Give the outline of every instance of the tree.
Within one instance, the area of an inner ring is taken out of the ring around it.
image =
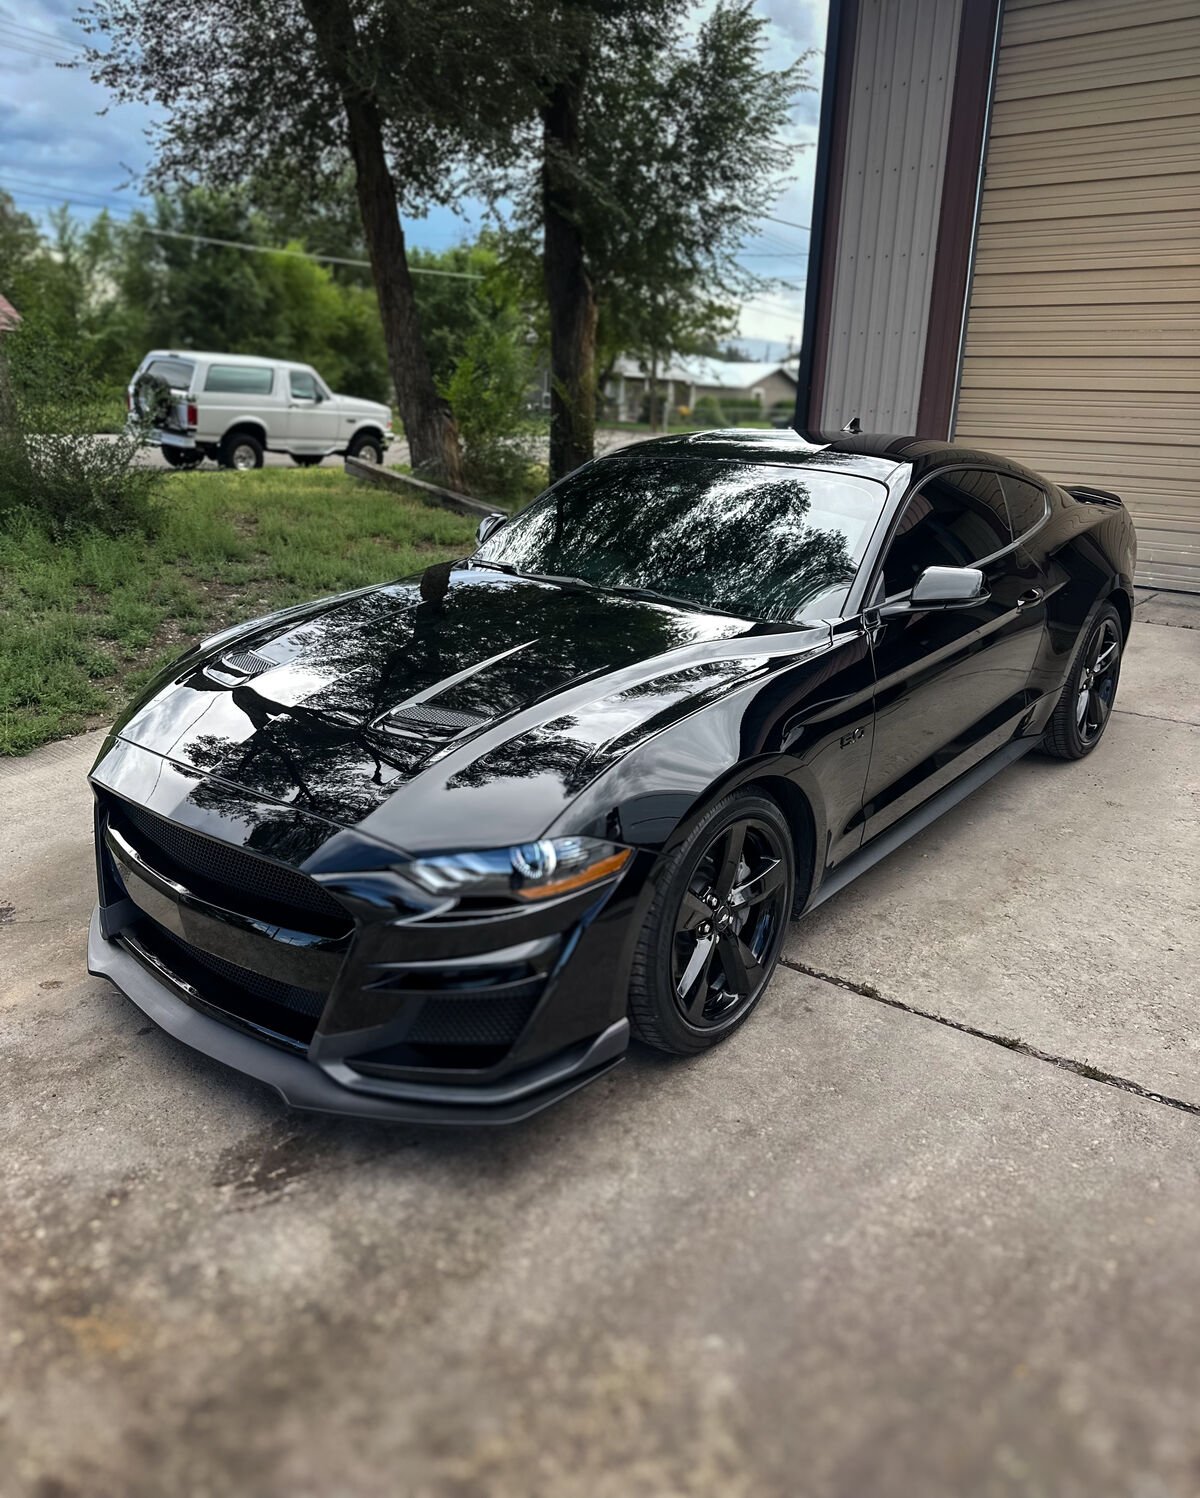
[[[537,192],[519,194],[520,230],[527,241],[541,224],[553,378],[551,473],[557,477],[591,457],[596,363],[624,351],[640,352],[650,360],[728,331],[734,301],[761,282],[737,265],[736,256],[750,226],[776,196],[784,166],[798,147],[784,142],[791,100],[807,84],[806,57],[779,71],[764,65],[765,24],[747,0],[723,0],[691,37],[683,10],[653,3],[612,6],[579,0],[562,11],[574,20],[575,70],[560,65],[558,80],[544,97],[541,177]]]
[[[191,182],[198,171],[220,187],[283,171],[308,186],[313,203],[336,188],[350,165],[398,403],[415,464],[456,485],[462,477],[458,438],[451,412],[438,392],[424,344],[400,214],[454,198],[457,164],[467,155],[476,165],[510,159],[536,106],[535,82],[549,66],[558,41],[532,20],[536,0],[442,0],[434,7],[421,0],[283,0],[268,6],[253,0],[199,0],[182,10],[128,0],[92,0],[83,24],[111,45],[87,52],[91,74],[118,98],[154,102],[165,114],[157,135],[156,181]]]

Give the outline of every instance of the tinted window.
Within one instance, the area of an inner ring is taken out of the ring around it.
[[[294,398],[315,401],[319,399],[320,395],[315,376],[310,372],[294,370],[290,372],[290,384],[291,394]]]
[[[1001,481],[1007,502],[1010,521],[1015,535],[1019,538],[1039,524],[1046,514],[1046,499],[1042,490],[1034,485],[1007,475],[1001,475]]]
[[[172,389],[185,390],[189,388],[194,366],[188,362],[172,359],[157,359],[150,362],[144,373],[160,378]]]
[[[930,480],[908,501],[899,527],[890,544],[884,567],[885,597],[908,591],[927,566],[966,567],[1010,546],[1013,539],[997,474],[981,470],[962,470]]]
[[[270,394],[273,384],[273,370],[268,366],[238,365],[214,365],[209,368],[204,389],[210,392],[246,394]]]
[[[787,619],[817,600],[848,590],[886,498],[883,486],[871,480],[834,472],[694,457],[602,461],[582,469],[539,498],[486,541],[476,556],[527,573],[572,575],[600,587],[650,589],[681,600],[751,618]]]

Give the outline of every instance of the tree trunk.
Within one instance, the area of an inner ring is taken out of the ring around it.
[[[341,94],[355,176],[357,198],[374,279],[389,364],[414,470],[459,491],[463,488],[462,458],[456,424],[447,403],[438,395],[424,343],[406,255],[405,239],[397,207],[395,186],[388,164],[379,109],[367,86],[359,83],[358,46],[352,15],[344,0],[302,0],[304,11]]]
[[[595,373],[597,309],[591,277],[586,266],[577,192],[569,165],[579,152],[579,106],[586,64],[583,59],[574,76],[555,84],[542,110],[543,133],[542,198],[544,225],[543,271],[549,314],[551,382],[550,449],[550,476],[553,481],[593,458],[596,396]]]

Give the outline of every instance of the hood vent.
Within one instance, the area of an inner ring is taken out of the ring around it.
[[[278,663],[273,661],[251,649],[233,649],[220,656],[220,667],[230,672],[247,677],[257,675],[274,668]]]
[[[397,708],[379,720],[377,726],[387,731],[427,739],[446,740],[479,727],[488,721],[486,715],[476,713],[436,707],[431,704],[419,703]]]

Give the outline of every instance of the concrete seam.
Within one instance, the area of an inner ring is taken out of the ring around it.
[[[1200,725],[1190,720],[1183,720],[1156,714],[1140,713],[1135,710],[1113,708],[1114,714],[1134,716],[1153,721],[1161,721],[1184,726],[1196,727]]]
[[[889,996],[870,985],[854,982],[789,959],[781,959],[780,965],[811,978],[911,1015],[991,1043],[1012,1052],[1049,1064],[1078,1076],[1107,1085],[1145,1100],[1200,1117],[1200,1106],[1146,1088],[1131,1079],[1121,1077],[1088,1063],[1057,1055],[1014,1037],[1007,1037],[919,1007]]]

